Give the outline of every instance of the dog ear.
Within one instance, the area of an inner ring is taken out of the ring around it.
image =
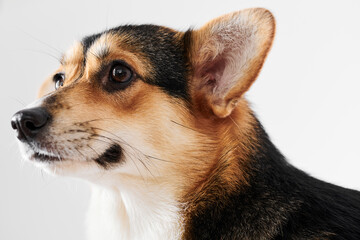
[[[222,16],[211,21],[201,28],[191,32],[191,45],[189,54],[194,76],[190,85],[191,93],[193,98],[207,104],[215,115],[221,118],[229,116],[235,107],[237,102],[249,88],[256,78],[261,68],[273,41],[275,30],[275,21],[272,15],[267,9],[255,8],[232,13]]]

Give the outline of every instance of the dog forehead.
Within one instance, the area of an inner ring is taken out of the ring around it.
[[[186,51],[186,45],[184,39],[185,34],[165,27],[153,25],[124,25],[96,34],[88,36],[82,39],[81,43],[82,47],[82,52],[85,66],[87,61],[87,56],[94,56],[100,59],[110,53],[114,53],[114,51],[125,51],[139,56],[147,62],[147,67],[151,68],[152,74],[143,80],[150,84],[157,85],[176,97],[183,97],[187,96],[187,90],[186,81],[189,71],[189,63]]]
[[[83,46],[85,53],[101,38],[107,35],[116,35],[119,39],[118,43],[123,45],[127,45],[131,49],[138,48],[144,50],[150,46],[156,49],[156,42],[160,42],[168,48],[174,43],[174,36],[180,32],[174,30],[160,26],[154,25],[125,25],[107,30],[103,32],[84,37],[81,42]],[[156,50],[161,50],[160,48]]]

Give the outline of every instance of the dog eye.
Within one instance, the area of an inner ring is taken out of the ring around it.
[[[118,83],[123,85],[128,83],[132,79],[133,73],[129,68],[122,64],[116,64],[111,68],[110,75],[110,81]]]
[[[54,75],[53,80],[55,83],[55,88],[56,90],[61,87],[62,87],[65,79],[65,75],[62,73],[58,73]]]

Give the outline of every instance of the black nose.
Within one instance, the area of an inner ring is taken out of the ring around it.
[[[11,124],[12,128],[17,131],[17,136],[19,140],[24,141],[34,138],[42,129],[46,126],[50,119],[50,115],[44,108],[39,107],[35,108],[34,108],[22,110],[18,112],[12,117]]]

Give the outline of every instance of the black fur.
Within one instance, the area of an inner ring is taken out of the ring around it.
[[[251,161],[251,170],[249,182],[250,186],[239,189],[231,194],[224,196],[197,212],[192,216],[185,234],[185,239],[311,239],[360,240],[360,192],[333,185],[314,178],[290,165],[272,143],[259,122],[257,122],[256,129],[259,146],[253,155],[248,157]],[[220,189],[224,186],[216,186]]]
[[[119,164],[117,163],[121,162],[122,156],[122,151],[121,147],[117,144],[115,144],[110,147],[102,154],[95,159],[95,163],[96,162],[101,166],[106,169],[110,167],[111,167],[112,164]]]

